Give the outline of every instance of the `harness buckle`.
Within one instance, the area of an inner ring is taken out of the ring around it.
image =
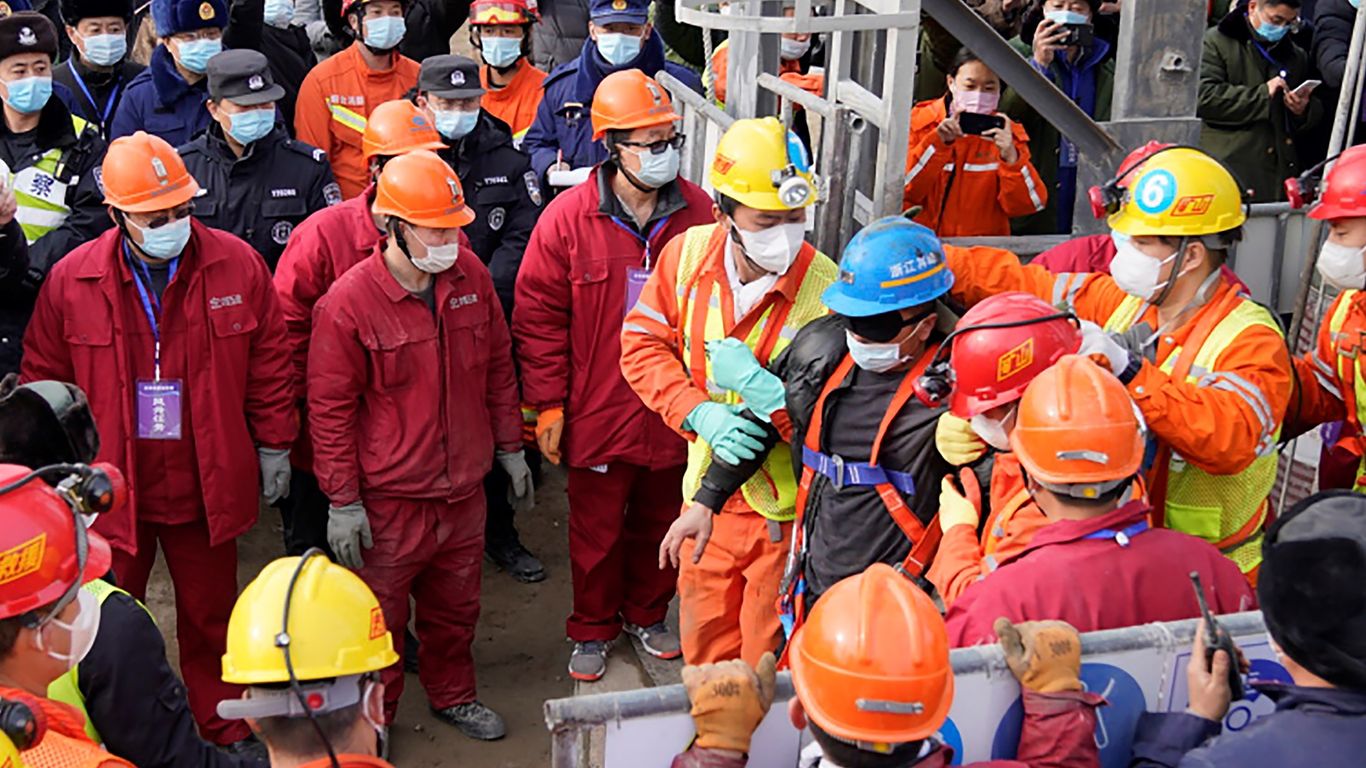
[[[831,453],[829,459],[831,464],[834,468],[835,474],[833,481],[835,487],[837,491],[842,491],[845,485],[845,464],[843,458],[837,454]]]

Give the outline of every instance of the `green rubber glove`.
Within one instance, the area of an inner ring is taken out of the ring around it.
[[[710,445],[714,453],[729,464],[737,464],[757,458],[764,449],[762,438],[766,435],[763,427],[739,415],[739,407],[712,402],[704,402],[695,407],[684,420],[684,427],[695,432]]]
[[[706,347],[712,366],[712,378],[717,385],[738,393],[752,413],[771,423],[771,414],[785,406],[785,390],[783,381],[760,365],[753,352],[744,342],[733,338],[728,338],[718,341],[708,342]]]

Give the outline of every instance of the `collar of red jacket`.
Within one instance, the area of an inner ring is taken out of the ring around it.
[[[1082,520],[1061,520],[1053,522],[1038,530],[1030,544],[1020,553],[1020,557],[1046,546],[1076,542],[1093,533],[1107,529],[1119,530],[1146,518],[1150,509],[1147,498],[1132,500],[1109,513],[1099,517]],[[1113,542],[1109,543],[1113,546],[1119,546]]]
[[[373,247],[372,255],[364,263],[369,271],[370,277],[378,284],[385,295],[391,302],[396,303],[414,295],[403,287],[391,273],[385,261],[383,252],[386,241],[382,241]],[[459,280],[466,277],[460,261],[469,258],[478,258],[469,249],[461,248],[459,257],[451,268],[442,273],[433,275],[433,284],[438,302],[443,296],[443,285],[452,280]]]
[[[116,227],[107,230],[95,241],[104,251],[105,258],[86,259],[82,261],[76,275],[77,279],[99,279],[112,274],[120,276],[125,282],[132,280],[132,274],[126,267],[122,247],[122,232]],[[187,268],[199,269],[227,258],[226,253],[220,248],[202,247],[208,235],[208,228],[197,219],[191,218],[191,237],[184,249],[182,265]]]

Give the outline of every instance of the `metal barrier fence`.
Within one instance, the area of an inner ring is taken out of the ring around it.
[[[1185,686],[1185,666],[1198,621],[1189,620],[1088,633],[1082,636],[1082,682],[1088,689],[1104,694],[1110,705],[1100,711],[1097,735],[1103,766],[1126,765],[1134,728],[1142,711],[1182,711],[1188,702]],[[591,695],[548,701],[543,710],[552,735],[552,768],[665,768],[676,753],[686,748],[692,735],[689,699],[680,685],[608,694]],[[957,687],[950,718],[939,734],[964,762],[1012,755],[1019,728],[1018,689],[998,645],[956,649],[949,654]],[[756,732],[749,759],[749,768],[791,768],[806,737],[788,724],[784,703],[794,695],[789,674],[779,675],[777,696],[769,716]],[[1253,680],[1290,680],[1268,644],[1260,611],[1220,618],[1251,662]],[[1247,698],[1234,704],[1225,722],[1226,730],[1238,730],[1274,709],[1269,699],[1250,689]]]

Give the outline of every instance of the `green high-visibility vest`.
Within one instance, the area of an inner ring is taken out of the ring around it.
[[[6,182],[15,193],[18,206],[16,218],[20,223],[29,244],[61,226],[71,211],[67,203],[69,190],[78,183],[79,178],[68,173],[65,163],[75,146],[63,148],[52,148],[43,153],[36,163],[15,173],[7,170]],[[72,115],[73,127],[77,137],[81,136],[88,124],[85,119]]]

